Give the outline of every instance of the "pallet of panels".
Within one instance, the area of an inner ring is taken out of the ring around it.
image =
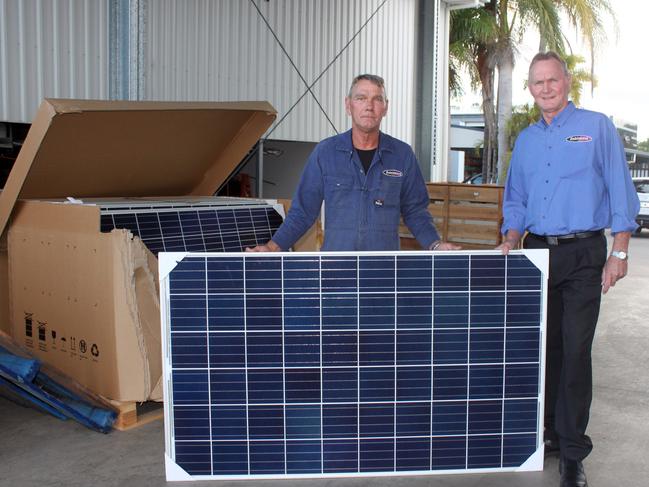
[[[42,361],[57,367],[94,392],[112,400],[131,404],[162,399],[157,252],[164,251],[239,252],[268,240],[282,220],[283,209],[274,202],[236,198],[221,199],[212,197],[247,159],[253,146],[274,121],[277,112],[266,102],[158,102],[44,99],[0,196],[0,234],[7,237],[11,335]]]
[[[247,248],[267,242],[283,221],[283,206],[271,200],[236,199],[212,197],[163,198],[138,198],[66,200],[24,201],[12,225],[9,237],[12,281],[21,287],[14,288],[15,336],[42,359],[55,364],[85,386],[107,398],[131,403],[161,399],[161,370],[157,276],[157,254],[164,251],[243,252]]]

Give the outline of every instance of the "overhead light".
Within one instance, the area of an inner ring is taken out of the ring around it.
[[[279,156],[283,155],[284,151],[280,149],[269,147],[264,146],[264,147],[263,151],[264,155],[268,155],[276,157],[281,157]]]
[[[470,8],[476,8],[484,6],[488,0],[443,0],[447,3],[449,10],[463,9]]]

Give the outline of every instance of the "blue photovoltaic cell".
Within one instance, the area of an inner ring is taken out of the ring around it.
[[[466,253],[423,253],[367,254],[186,254],[167,276],[167,316],[170,381],[168,391],[172,437],[170,457],[192,477],[235,477],[422,472],[518,468],[540,447],[540,424],[544,275],[524,254]]]
[[[109,232],[115,228],[127,229],[136,236],[140,237],[145,245],[154,253],[190,251],[195,252],[241,252],[247,247],[253,247],[267,242],[282,223],[282,219],[275,209],[269,206],[257,205],[248,207],[202,206],[175,209],[163,208],[146,208],[134,210],[102,210],[101,219],[101,232]]]

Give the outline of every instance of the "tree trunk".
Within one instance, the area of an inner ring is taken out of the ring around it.
[[[507,46],[498,58],[498,94],[497,103],[498,139],[497,162],[496,181],[499,183],[504,176],[503,172],[507,154],[510,150],[507,134],[507,124],[512,115],[512,84],[514,61],[513,53],[511,46]]]
[[[485,125],[484,132],[482,167],[483,183],[489,183],[493,181],[495,169],[495,152],[497,145],[497,131],[494,100],[494,81],[495,63],[492,56],[490,56],[487,49],[481,49],[477,56],[477,67],[481,82],[483,105],[483,112]]]

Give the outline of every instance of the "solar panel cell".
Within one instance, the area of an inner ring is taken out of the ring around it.
[[[396,441],[396,471],[424,471],[430,469],[430,443],[427,439],[413,438],[398,438]]]
[[[358,471],[358,444],[356,440],[323,440],[323,473],[350,473]]]
[[[323,367],[322,399],[324,403],[345,402],[356,402],[358,399],[358,388],[359,372],[357,368],[329,367]]]

